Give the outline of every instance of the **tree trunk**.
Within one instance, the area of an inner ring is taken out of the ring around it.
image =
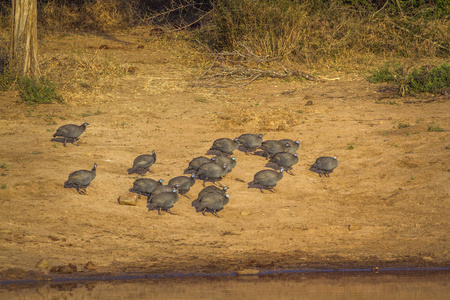
[[[39,78],[40,72],[38,63],[37,38],[37,0],[12,0],[12,21],[11,42],[9,68],[12,73],[18,76],[23,76]]]

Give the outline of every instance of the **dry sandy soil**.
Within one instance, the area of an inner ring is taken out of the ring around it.
[[[232,271],[246,268],[267,269],[288,268],[450,266],[449,243],[450,108],[448,98],[427,96],[405,99],[416,103],[405,103],[382,85],[371,85],[363,76],[343,73],[328,75],[341,79],[318,81],[286,81],[274,79],[262,79],[244,87],[208,88],[194,85],[202,70],[188,67],[167,48],[144,44],[144,48],[138,49],[139,40],[135,35],[110,38],[71,36],[65,38],[42,41],[40,56],[48,57],[79,48],[93,54],[102,43],[110,47],[105,51],[123,63],[136,68],[136,72],[101,84],[95,91],[62,91],[67,103],[29,107],[16,102],[20,98],[16,91],[0,92],[0,147],[2,170],[0,196],[0,271],[2,280],[48,275],[51,267],[72,264],[78,267],[77,275],[103,273],[155,273]],[[229,186],[230,202],[219,214],[220,218],[195,212],[191,202],[203,187],[199,180],[188,194],[189,198],[181,197],[172,210],[176,215],[147,210],[145,197],[135,206],[118,205],[118,196],[127,192],[137,177],[126,173],[136,156],[156,150],[157,160],[145,177],[168,180],[182,174],[191,159],[205,154],[216,138],[233,138],[244,133],[264,133],[264,139],[300,139],[299,162],[293,169],[294,176],[286,174],[273,193],[247,187],[256,172],[265,168],[267,162],[262,156],[233,152],[238,162],[236,168],[223,179],[221,183]],[[97,175],[83,196],[62,186],[70,173],[80,169],[91,169],[94,163],[98,164]],[[79,124],[90,123],[78,146],[52,140],[52,135],[59,126],[69,123]],[[339,157],[339,166],[328,179],[308,170],[318,156],[334,154]],[[88,261],[94,262],[95,271],[83,268]],[[442,128],[441,132],[429,131],[430,126]],[[310,99],[314,105],[304,106]]]

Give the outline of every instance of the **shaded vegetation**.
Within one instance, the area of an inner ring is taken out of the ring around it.
[[[399,91],[401,95],[421,92],[436,93],[443,89],[450,88],[450,65],[446,63],[435,67],[431,66],[423,66],[419,68],[407,68],[397,63],[392,65],[386,64],[380,68],[373,71],[371,76],[369,77],[369,81],[373,83],[378,83],[383,82],[394,83],[399,86]]]
[[[40,36],[45,35],[87,32],[104,35],[113,35],[120,31],[128,31],[141,25],[162,30],[167,43],[174,39],[179,39],[177,32],[184,31],[183,40],[196,47],[203,46],[202,51],[219,53],[228,52],[252,56],[255,69],[280,70],[280,62],[295,69],[322,70],[342,70],[355,69],[365,71],[387,61],[400,61],[395,64],[383,66],[373,72],[370,81],[375,82],[392,82],[398,84],[400,94],[424,92],[436,92],[448,86],[448,64],[437,67],[421,67],[426,64],[431,65],[430,60],[440,62],[450,57],[450,0],[418,0],[404,1],[370,0],[306,0],[302,1],[284,0],[142,0],[38,0],[38,28]],[[65,89],[76,89],[80,87],[87,91],[93,91],[100,77],[127,75],[128,66],[117,63],[113,57],[104,57],[97,54],[75,52],[71,55],[64,54],[42,62],[40,67],[44,75],[58,84],[63,80]],[[0,36],[0,72],[4,72],[8,56],[8,31],[10,27],[11,0],[0,0],[0,28],[5,28]],[[62,68],[76,70],[78,77],[65,78],[53,76],[54,71]],[[10,88],[10,81],[15,79],[4,74],[0,79],[0,90]],[[405,60],[414,61],[414,66],[405,67]],[[39,103],[35,99],[28,103]]]

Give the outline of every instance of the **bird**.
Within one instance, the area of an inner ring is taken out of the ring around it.
[[[261,146],[258,148],[264,151],[263,152],[262,156],[266,157],[266,159],[270,158],[275,154],[281,152],[288,152],[287,149],[292,146],[287,142],[283,142],[285,143],[275,140],[269,140],[262,142]]]
[[[64,187],[67,188],[71,188],[75,187],[76,188],[78,193],[81,194],[86,194],[86,189],[90,184],[92,180],[96,177],[96,171],[97,165],[95,162],[94,165],[91,171],[85,170],[80,170],[73,172],[69,175],[68,180],[64,183]]]
[[[261,146],[263,139],[262,140],[263,135],[261,134],[258,135],[254,134],[246,133],[248,134],[243,134],[240,136],[238,138],[241,148],[242,146],[245,150],[245,154],[248,154],[248,152],[252,152],[256,151],[257,148]]]
[[[179,194],[183,195],[189,191],[191,187],[195,184],[195,180],[196,176],[197,175],[193,174],[189,177],[185,176],[178,176],[173,178],[169,180],[168,185],[173,187],[177,187],[178,189]]]
[[[66,143],[67,139],[71,139],[73,140],[73,144],[78,146],[78,144],[79,136],[84,132],[86,128],[89,124],[85,122],[84,123],[78,126],[79,125],[71,124],[67,124],[60,127],[57,130],[54,134],[53,137],[55,137],[59,136],[64,138],[64,145],[66,148]]]
[[[198,200],[204,195],[208,193],[217,193],[221,194],[225,196],[226,195],[229,188],[227,187],[229,186],[225,186],[221,189],[217,187],[212,185],[204,188],[199,192],[197,199]]]
[[[210,193],[206,193],[192,202],[192,206],[194,206],[197,213],[201,211],[204,216],[206,212],[211,212],[214,216],[219,217],[217,213],[218,211],[222,210],[225,205],[229,203],[229,196],[227,193],[224,195],[220,193],[212,192],[208,192]]]
[[[201,165],[205,163],[211,162],[211,159],[207,157],[203,156],[201,156],[193,159],[189,164],[188,169],[187,167],[184,171],[184,173],[189,173],[193,171],[196,172]]]
[[[251,185],[255,185],[260,186],[260,190],[262,194],[263,192],[263,188],[269,189],[269,191],[274,192],[274,188],[279,180],[281,180],[283,176],[283,171],[285,170],[281,167],[280,172],[273,170],[266,169],[268,170],[262,170],[256,173],[252,182],[249,183],[249,187]]]
[[[210,159],[217,164],[222,165],[226,164],[227,166],[227,173],[231,172],[231,170],[235,167],[237,162],[235,157],[234,156],[230,158],[230,157],[223,155],[219,155]]]
[[[136,180],[133,184],[133,187],[129,190],[132,192],[139,193],[139,197],[140,199],[142,194],[143,194],[147,196],[150,196],[155,189],[162,185],[163,181],[163,179],[159,179],[158,181],[148,178],[141,178]]]
[[[212,147],[208,150],[216,150],[220,152],[228,155],[232,155],[232,152],[239,147],[239,141],[237,137],[233,140],[228,138],[221,138],[214,141]]]
[[[170,211],[170,210],[178,200],[178,193],[177,188],[172,188],[172,191],[168,192],[162,192],[158,194],[150,196],[148,205],[147,206],[149,210],[153,210],[157,209],[158,210],[158,214],[161,215],[161,210],[165,211],[171,214],[175,214]]]
[[[319,174],[319,176],[324,175],[325,177],[329,177],[329,174],[333,172],[333,170],[338,166],[338,162],[336,154],[334,157],[326,156],[320,157],[316,159],[315,164],[311,165],[310,170]]]
[[[146,154],[140,155],[136,157],[133,163],[133,167],[127,170],[129,174],[136,173],[140,175],[144,175],[147,172],[149,172],[149,168],[156,162],[156,154],[154,150],[153,149],[152,154]]]
[[[172,186],[168,184],[166,185],[161,185],[157,187],[157,188],[153,190],[152,194],[148,197],[148,201],[150,200],[150,196],[154,196],[160,193],[167,192],[172,192],[173,188],[178,188],[178,185]]]
[[[291,170],[293,165],[297,164],[299,160],[297,153],[292,154],[287,152],[279,152],[272,156],[272,158],[268,161],[274,163],[279,167],[281,167],[286,170],[286,172],[292,175],[294,174],[290,171],[290,168]]]
[[[214,184],[216,180],[219,180],[228,173],[228,166],[225,164],[221,165],[223,166],[216,164],[215,162],[212,162],[201,165],[196,174],[198,178],[203,180],[203,186],[205,186],[205,184],[206,180],[211,179],[212,179]]]
[[[294,153],[299,149],[300,141],[298,140],[294,141],[290,139],[282,139],[278,141],[282,143],[283,143],[285,146],[287,142],[290,146],[286,148],[286,152],[293,154]]]

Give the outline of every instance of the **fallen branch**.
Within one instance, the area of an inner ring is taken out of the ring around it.
[[[270,70],[258,67],[262,65],[266,66],[280,59],[267,56],[260,56],[252,52],[249,48],[244,45],[242,45],[245,50],[244,53],[238,51],[214,53],[214,60],[204,73],[198,79],[202,81],[201,86],[227,87],[234,86],[245,86],[262,77],[279,78],[285,78],[293,76],[303,77],[308,80],[314,81],[319,80],[307,73],[297,70],[290,70],[285,67],[279,62],[278,65],[283,70],[281,71]],[[236,82],[226,85],[222,85],[217,82],[226,80],[231,79]],[[211,81],[208,83],[205,81]]]

